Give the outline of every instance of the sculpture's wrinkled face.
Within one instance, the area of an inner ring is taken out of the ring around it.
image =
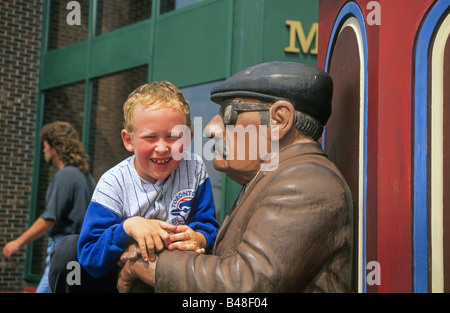
[[[239,109],[233,112],[231,107],[223,107],[230,104],[225,103],[218,114],[209,122],[205,129],[205,134],[212,138],[216,141],[215,150],[214,166],[218,171],[222,171],[233,180],[240,184],[244,185],[250,181],[260,170],[261,166],[271,149],[270,134],[270,128],[266,125],[261,125],[261,118],[260,114],[270,114],[268,110],[260,111],[239,111]],[[252,99],[232,99],[246,104],[259,104],[260,101]],[[230,118],[231,113],[236,116]]]

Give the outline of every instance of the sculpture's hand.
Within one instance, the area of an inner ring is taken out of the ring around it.
[[[126,263],[126,262],[130,260],[133,261],[137,261],[141,256],[140,250],[138,244],[135,242],[133,242],[125,249],[116,265],[120,266],[118,267],[123,267]]]
[[[137,261],[129,260],[127,261],[119,272],[117,284],[117,288],[119,292],[123,293],[130,292],[136,279],[140,279],[142,281],[146,284],[153,287],[155,283],[155,273],[157,260],[157,256],[154,262],[145,262],[141,257]]]
[[[126,262],[123,266],[121,270],[119,272],[117,283],[117,290],[121,293],[126,293],[130,292],[131,289],[136,278],[132,272],[132,268],[130,266],[130,262]]]

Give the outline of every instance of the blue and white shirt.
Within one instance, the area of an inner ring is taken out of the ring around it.
[[[165,179],[159,180],[154,184],[145,181],[138,174],[134,166],[134,155],[126,159],[105,173],[99,180],[86,213],[78,244],[78,256],[80,264],[94,277],[100,277],[112,270],[120,255],[133,238],[123,230],[123,221],[130,217],[137,216],[165,221],[175,225],[187,225],[195,231],[200,232],[204,235],[207,241],[207,250],[213,246],[219,225],[215,218],[215,208],[210,180],[204,164],[200,157],[194,154],[185,152],[184,156],[177,168]]]

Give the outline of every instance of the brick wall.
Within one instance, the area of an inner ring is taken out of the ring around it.
[[[43,1],[11,0],[1,0],[0,5],[0,247],[3,251],[4,243],[19,236],[27,227],[33,165],[37,99],[38,91],[38,80]],[[14,263],[7,261],[0,253],[0,290],[21,290],[24,286],[24,279],[25,249],[21,249],[19,253],[14,258]]]

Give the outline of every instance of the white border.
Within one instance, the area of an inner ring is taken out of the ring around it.
[[[443,127],[444,123],[443,119],[444,69],[444,58],[445,46],[450,34],[450,13],[445,19],[439,29],[435,38],[432,50],[431,81],[431,247],[431,262],[432,292],[444,292],[444,286],[443,231],[443,174],[443,150],[444,140]]]

